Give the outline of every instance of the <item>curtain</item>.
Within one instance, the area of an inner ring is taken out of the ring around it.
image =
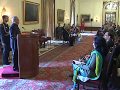
[[[70,0],[70,21],[71,25],[75,24],[75,0]]]
[[[42,29],[44,29],[46,34],[46,36],[52,37],[53,39],[54,35],[54,18],[55,14],[54,16],[55,9],[54,7],[55,1],[55,0],[41,0],[41,8],[42,6],[41,10],[42,9],[41,13],[42,11],[41,15],[42,25]]]

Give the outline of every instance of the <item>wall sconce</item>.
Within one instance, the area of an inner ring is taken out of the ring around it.
[[[96,22],[98,22],[98,18],[96,16]]]
[[[10,16],[10,15],[9,11],[8,13],[5,7],[4,6],[1,12],[1,16],[5,15]]]
[[[6,15],[6,8],[4,6],[1,12],[1,16]]]
[[[96,16],[94,20],[96,21],[94,22],[99,22],[99,18],[97,17]]]

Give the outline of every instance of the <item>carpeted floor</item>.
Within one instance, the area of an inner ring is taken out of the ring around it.
[[[82,56],[89,53],[92,49],[93,36],[88,36],[83,39],[81,43],[74,45],[76,46],[70,47],[69,47],[65,45],[60,47],[61,48],[56,48],[56,49],[49,52],[40,57],[40,63],[39,68],[40,66],[39,73],[40,71],[39,75],[34,78],[34,80],[18,79],[1,79],[0,82],[0,90],[69,90],[72,86],[72,80],[68,75],[72,73],[72,61],[73,59],[77,59]]]

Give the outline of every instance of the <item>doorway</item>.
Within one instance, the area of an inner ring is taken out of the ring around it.
[[[107,23],[105,22],[110,23],[108,22],[112,23],[115,23],[117,25],[118,24],[119,14],[119,6],[118,2],[110,1],[106,1],[104,2],[103,3],[103,24]]]
[[[109,22],[116,23],[116,12],[105,12],[105,22]]]

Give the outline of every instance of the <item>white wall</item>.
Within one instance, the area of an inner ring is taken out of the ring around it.
[[[41,28],[41,12],[38,13],[40,14],[39,17],[40,15],[39,22],[38,24],[23,25],[23,5],[22,4],[24,3],[21,3],[25,0],[0,0],[0,14],[4,5],[8,13],[9,11],[10,14],[10,19],[9,24],[11,24],[11,18],[14,16],[18,16],[20,20],[20,25],[19,26],[22,31],[24,31],[21,27],[24,27],[26,30],[25,31],[30,31],[34,29],[38,29]],[[40,12],[41,10],[41,0],[28,0],[36,3],[39,3],[40,5]],[[0,21],[3,21],[1,19],[0,17]]]
[[[80,15],[83,14],[90,14],[91,18],[93,18],[93,21],[92,26],[95,27],[100,27],[102,24],[102,13],[103,1],[101,0],[79,0],[79,23],[80,21]],[[86,23],[86,26],[91,26],[91,23]],[[96,21],[96,16],[98,19],[97,23]]]
[[[55,0],[55,26],[57,26],[57,9],[61,9],[65,10],[65,16],[64,21],[65,23],[69,23],[70,21],[70,0]]]
[[[70,0],[55,0],[55,24],[57,27],[57,9],[61,9],[65,10],[65,18],[64,23],[68,23],[66,24],[70,23]],[[79,0],[76,0],[75,3],[76,7],[75,5],[76,9],[75,10],[75,17],[77,17],[77,14],[79,14],[79,2],[80,4]],[[77,19],[78,18],[76,18],[76,19]]]

